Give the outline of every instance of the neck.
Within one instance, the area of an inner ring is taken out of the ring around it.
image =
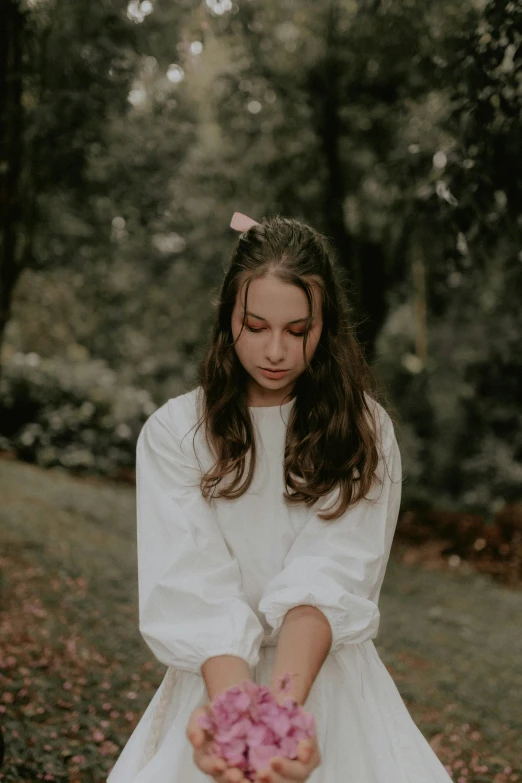
[[[282,388],[272,390],[261,387],[258,383],[249,385],[247,396],[247,404],[251,407],[268,407],[279,406],[288,402],[294,397],[294,383],[289,384]]]

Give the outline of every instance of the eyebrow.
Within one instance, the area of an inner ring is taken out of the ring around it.
[[[247,315],[260,320],[266,321],[266,319],[258,315],[252,313],[248,311],[246,311],[246,315]],[[307,320],[307,317],[303,317],[305,318],[296,319],[288,322],[288,324],[292,324],[299,323],[303,322]],[[316,320],[314,319],[312,318],[312,320]]]

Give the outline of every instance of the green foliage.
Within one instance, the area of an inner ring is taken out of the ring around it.
[[[424,368],[413,352],[414,314],[408,306],[396,310],[385,326],[379,340],[379,368],[390,389],[392,398],[397,400],[402,421],[399,428],[407,477],[404,487],[405,504],[425,504],[480,511],[490,516],[506,503],[520,500],[522,476],[522,355],[519,349],[522,321],[521,311],[512,307],[512,293],[522,285],[521,273],[515,268],[510,272],[500,268],[476,300],[472,297],[477,288],[474,273],[459,278],[459,284],[444,312],[430,322],[428,363]]]
[[[75,472],[95,472],[117,475],[119,469],[133,468],[136,439],[145,420],[156,408],[148,392],[122,383],[117,374],[102,360],[88,360],[41,359],[36,353],[22,354],[18,353],[6,364],[1,382],[0,393],[3,403],[0,430],[3,434],[0,443],[1,447],[13,450],[18,457],[45,467],[60,466]]]
[[[92,143],[99,142],[104,124],[109,117],[125,112],[127,91],[135,69],[137,41],[133,25],[126,15],[127,0],[101,0],[93,5],[78,4],[72,0],[48,1],[31,4],[31,10],[27,14],[24,102],[26,109],[27,135],[33,154],[29,174],[40,196],[43,190],[70,189],[78,196],[82,196],[85,169]]]
[[[113,369],[127,386],[147,389],[156,405],[196,384],[196,364],[208,338],[214,295],[236,235],[227,228],[233,211],[243,211],[255,218],[278,211],[306,220],[332,238],[353,284],[350,294],[367,308],[370,337],[380,330],[378,367],[388,382],[402,421],[406,502],[457,504],[488,511],[517,496],[522,462],[522,427],[518,410],[522,326],[519,311],[522,186],[515,169],[520,141],[522,9],[511,0],[430,0],[425,3],[300,2],[268,3],[257,0],[232,6],[158,0],[145,13],[140,3],[107,0],[94,6],[49,2],[32,4],[27,12],[30,31],[25,88],[28,151],[25,164],[38,194],[38,222],[31,227],[35,270],[20,278],[4,356],[34,353],[51,360],[82,347],[88,368],[97,358]]]
[[[380,366],[400,410],[408,480],[405,485],[405,503],[445,505],[492,514],[508,502],[519,500],[522,475],[522,364],[520,346],[522,323],[517,293],[522,289],[521,240],[522,181],[513,170],[520,142],[520,118],[522,114],[522,83],[519,77],[522,54],[522,8],[513,2],[487,2],[482,10],[470,13],[468,26],[447,38],[446,59],[439,65],[449,102],[442,124],[450,140],[435,160],[438,176],[433,188],[421,190],[420,211],[409,222],[420,248],[427,275],[428,355],[424,364],[416,354],[414,344],[420,325],[411,296],[409,304],[399,300],[400,291],[395,292],[396,305],[379,339]]]
[[[469,26],[451,39],[452,61],[448,65],[452,70],[451,116],[448,125],[457,140],[448,162],[447,173],[451,188],[458,198],[454,224],[466,237],[467,247],[474,260],[486,268],[492,265],[491,255],[500,253],[514,261],[519,250],[522,227],[518,218],[522,210],[522,190],[520,177],[515,175],[514,166],[520,154],[520,121],[522,109],[522,84],[520,77],[522,62],[522,6],[510,0],[491,0],[485,4],[483,13],[474,15]],[[459,254],[465,258],[465,250]]]

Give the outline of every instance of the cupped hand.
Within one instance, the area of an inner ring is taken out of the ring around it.
[[[307,781],[310,775],[320,764],[322,760],[316,737],[313,737],[301,742],[298,747],[297,755],[297,759],[289,759],[281,757],[275,757],[271,759],[270,766],[263,770],[259,771],[255,779],[256,783],[293,783]]]
[[[218,783],[249,783],[239,768],[235,767],[229,767],[225,760],[211,753],[212,736],[199,725],[198,719],[203,715],[208,714],[208,705],[204,707],[197,707],[191,714],[186,730],[186,734],[193,747],[193,757],[195,765],[203,772],[213,778]]]

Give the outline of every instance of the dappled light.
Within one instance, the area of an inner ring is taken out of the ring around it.
[[[150,0],[130,0],[127,7],[127,17],[137,23],[141,23],[153,12],[154,8],[153,2]]]
[[[206,5],[212,12],[218,16],[220,16],[232,10],[233,5],[231,0],[205,0]]]
[[[167,73],[167,79],[172,83],[176,84],[182,81],[184,77],[184,71],[179,65],[175,64],[171,64],[168,68]]]

